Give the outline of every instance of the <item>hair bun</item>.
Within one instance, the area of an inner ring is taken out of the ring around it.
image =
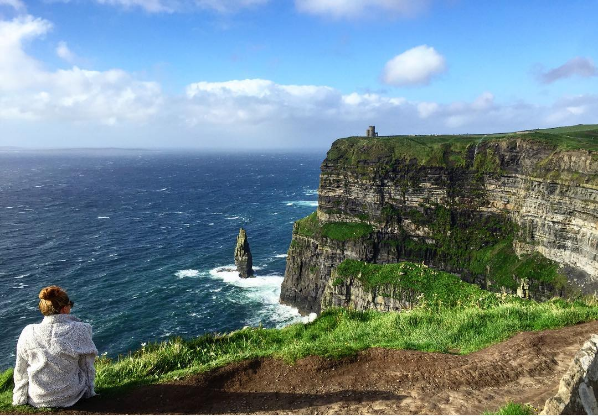
[[[57,286],[50,286],[41,290],[39,294],[39,298],[43,300],[47,300],[50,301],[57,298],[60,294],[63,291]]]

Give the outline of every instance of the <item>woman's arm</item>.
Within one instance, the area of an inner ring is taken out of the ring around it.
[[[94,364],[95,358],[95,354],[86,354],[79,357],[79,366],[85,378],[86,389],[84,394],[84,398],[89,398],[95,396],[96,394],[94,389],[95,385],[95,368]]]
[[[13,392],[13,406],[24,405],[28,403],[28,386],[29,382],[27,368],[28,366],[26,357],[23,357],[19,347],[17,345],[16,363],[14,373],[14,382],[15,386]]]

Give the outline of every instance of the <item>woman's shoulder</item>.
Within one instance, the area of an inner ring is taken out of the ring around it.
[[[73,330],[91,334],[92,332],[92,328],[91,324],[82,321],[78,318],[72,315],[68,315],[68,320],[65,320],[68,324]]]
[[[17,348],[21,347],[22,348],[27,348],[32,345],[37,338],[36,333],[36,329],[40,327],[41,324],[30,324],[25,326],[21,332],[20,336],[19,336],[17,344]]]

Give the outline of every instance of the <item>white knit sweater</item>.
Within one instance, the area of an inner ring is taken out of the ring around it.
[[[92,340],[92,327],[69,314],[57,314],[46,316],[40,324],[32,324],[24,327],[17,344],[17,353],[14,377],[13,405],[29,404],[38,407],[65,407],[73,405],[82,397],[88,398],[95,395],[94,386],[95,373],[94,362],[97,350]]]

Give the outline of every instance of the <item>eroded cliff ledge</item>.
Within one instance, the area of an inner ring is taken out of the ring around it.
[[[280,300],[299,308],[302,313],[319,312],[322,295],[334,268],[346,259],[385,264],[409,261],[457,274],[465,281],[475,283],[486,289],[514,293],[523,286],[533,298],[544,298],[574,290],[594,294],[598,288],[598,126],[565,131],[550,130],[490,136],[405,136],[339,139],[333,144],[321,166],[318,212],[295,223]]]

